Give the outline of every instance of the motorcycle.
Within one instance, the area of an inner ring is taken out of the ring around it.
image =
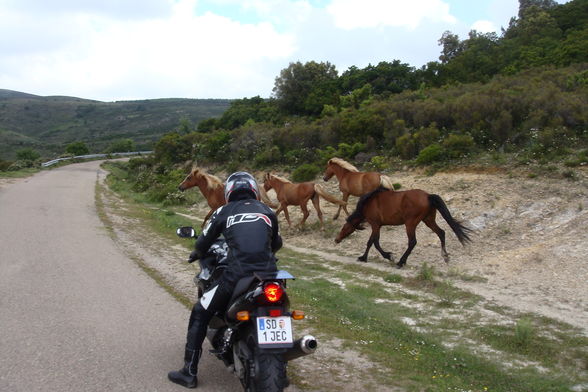
[[[279,392],[288,386],[287,362],[314,353],[317,347],[317,339],[309,334],[294,341],[291,321],[304,319],[304,312],[297,310],[289,311],[290,304],[286,290],[288,280],[295,278],[286,271],[281,270],[276,272],[259,272],[241,279],[236,285],[226,310],[215,314],[208,326],[207,337],[213,349],[209,351],[223,362],[227,368],[236,374],[247,392]],[[194,279],[198,289],[198,299],[213,286],[227,267],[227,245],[223,238],[219,238],[210,248],[206,255],[199,260],[200,271]],[[195,231],[192,227],[182,227],[177,229],[178,236],[185,238],[197,238]]]

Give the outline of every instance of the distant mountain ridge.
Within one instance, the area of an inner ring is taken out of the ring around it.
[[[49,158],[62,153],[66,145],[74,141],[84,141],[92,152],[101,152],[116,139],[131,138],[139,149],[149,149],[162,135],[179,127],[181,123],[189,124],[193,127],[204,119],[220,116],[230,105],[231,99],[194,99],[172,98],[109,102],[104,102],[74,97],[60,96],[40,96],[12,90],[0,89],[0,159],[13,159],[16,151],[21,148],[30,147],[36,149],[44,156]]]

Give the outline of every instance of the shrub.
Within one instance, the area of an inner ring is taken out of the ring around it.
[[[396,139],[396,148],[400,156],[405,159],[411,159],[415,157],[418,153],[417,146],[416,142],[411,134],[406,134],[401,136]]]
[[[445,148],[449,157],[452,158],[460,158],[468,155],[474,152],[475,148],[475,144],[473,138],[469,135],[461,135],[451,134],[443,140],[443,145]]]
[[[446,159],[446,152],[444,147],[436,143],[426,147],[422,150],[420,152],[416,159],[416,162],[421,165],[425,165],[440,162]]]
[[[31,148],[24,148],[16,151],[16,156],[17,160],[22,161],[34,161],[40,158],[40,154],[35,150]]]
[[[84,142],[80,141],[76,141],[71,143],[66,146],[65,151],[66,153],[74,155],[74,156],[85,155],[89,153],[89,150],[87,146]]]
[[[292,178],[294,182],[304,182],[313,180],[321,170],[316,165],[310,164],[304,164],[296,168],[292,173]]]
[[[7,171],[10,166],[11,166],[13,162],[7,161],[3,161],[5,160],[0,159],[0,171]]]

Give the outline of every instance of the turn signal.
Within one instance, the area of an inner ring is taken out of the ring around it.
[[[281,286],[279,284],[275,283],[267,283],[264,288],[264,292],[266,299],[270,302],[276,302],[280,300],[283,294],[283,290]]]
[[[250,315],[248,311],[239,311],[236,316],[237,320],[242,321],[247,321],[250,319]]]
[[[300,310],[295,310],[291,312],[291,317],[296,320],[301,320],[305,318],[305,316],[304,311]]]

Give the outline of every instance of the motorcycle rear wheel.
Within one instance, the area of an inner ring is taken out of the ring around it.
[[[256,377],[248,379],[247,391],[252,392],[282,392],[287,385],[287,378],[286,363],[280,354],[267,354],[259,353],[256,357]]]

